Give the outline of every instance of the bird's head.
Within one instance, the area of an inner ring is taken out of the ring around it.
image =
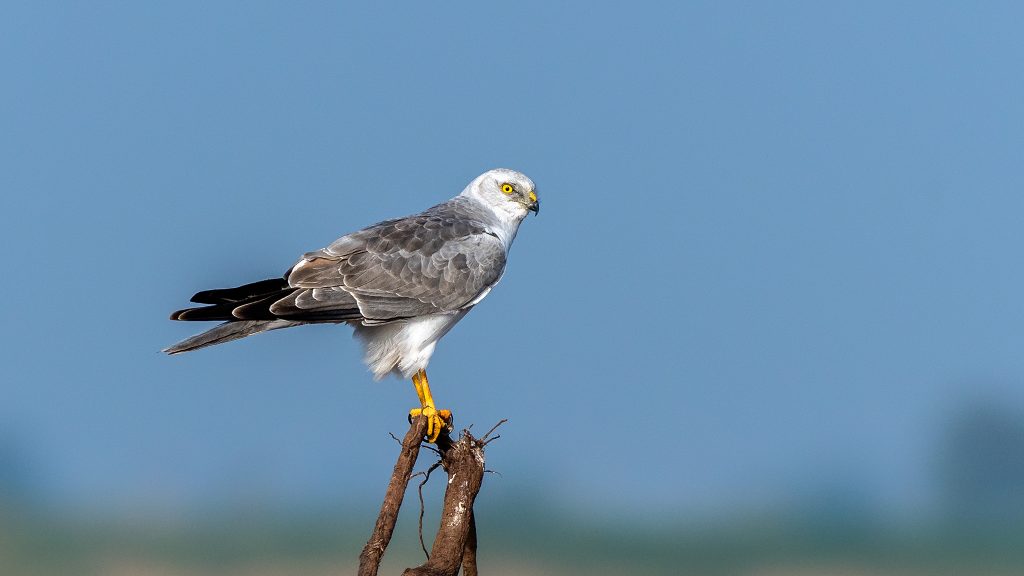
[[[472,181],[463,192],[462,195],[473,197],[481,201],[499,213],[520,219],[526,216],[528,212],[539,213],[539,202],[533,181],[522,173],[508,169],[495,169],[484,173]]]

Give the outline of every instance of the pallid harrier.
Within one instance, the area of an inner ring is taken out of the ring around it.
[[[425,371],[438,340],[490,292],[502,277],[510,247],[527,212],[540,212],[533,182],[520,172],[496,168],[477,177],[458,196],[410,217],[388,220],[339,238],[327,247],[306,254],[281,278],[268,279],[234,288],[209,290],[195,294],[190,301],[205,305],[173,312],[171,320],[226,322],[163,350],[169,354],[178,354],[262,332],[312,323],[349,323],[365,346],[365,361],[378,380],[390,373],[413,379],[421,407],[410,411],[410,416],[426,415],[428,422],[427,441],[435,442],[442,429],[452,426],[451,412],[435,408]]]

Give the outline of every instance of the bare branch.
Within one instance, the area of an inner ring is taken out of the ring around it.
[[[476,559],[477,541],[475,514],[471,510],[469,531],[463,552],[462,563],[462,570],[463,576],[478,576]]]
[[[403,576],[454,576],[465,560],[471,529],[475,532],[475,520],[473,516],[473,505],[480,488],[484,473],[484,462],[483,443],[464,431],[458,442],[451,443],[450,438],[443,442],[439,439],[438,445],[443,454],[442,465],[448,474],[448,485],[445,495],[440,527],[434,541],[429,559],[419,567],[407,569]],[[474,572],[476,564],[474,543],[470,558]]]
[[[507,422],[507,419],[502,419],[489,430],[480,440],[485,445],[491,441],[496,440],[499,436],[488,439],[495,430],[502,425]]]
[[[414,419],[402,443],[402,449],[393,471],[374,529],[360,556],[359,576],[376,576],[382,556],[392,537],[397,518],[411,474],[412,469],[418,457],[421,440],[425,434],[427,425],[426,418],[421,417]]]
[[[431,448],[442,457],[425,471],[413,474],[412,470],[418,457],[426,427],[426,418],[415,418],[402,443],[402,448],[392,474],[374,530],[360,556],[359,576],[376,576],[383,555],[391,539],[405,492],[412,477],[424,475],[418,489],[420,504],[419,535],[421,547],[426,551],[423,533],[423,520],[425,513],[423,489],[434,470],[442,466],[448,477],[439,529],[426,560],[421,566],[407,569],[403,574],[417,576],[455,576],[461,568],[466,576],[477,576],[477,541],[475,517],[473,507],[485,473],[484,446],[499,436],[489,437],[504,419],[482,439],[476,439],[466,429],[455,442],[446,429]]]

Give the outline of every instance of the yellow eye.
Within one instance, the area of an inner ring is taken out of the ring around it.
[[[506,194],[512,194],[513,190],[513,186],[512,185],[508,183],[504,183],[501,187],[502,192]]]

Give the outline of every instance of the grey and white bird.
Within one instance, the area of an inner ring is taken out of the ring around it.
[[[167,354],[182,353],[272,330],[314,323],[348,323],[365,347],[365,360],[377,380],[390,373],[412,379],[421,404],[409,414],[427,416],[429,441],[434,442],[443,428],[451,425],[451,412],[436,409],[425,371],[438,341],[493,289],[503,275],[510,249],[520,225],[529,212],[539,213],[539,203],[533,182],[523,174],[509,169],[495,169],[478,176],[456,197],[412,216],[384,221],[342,237],[322,249],[307,253],[281,277],[232,288],[201,291],[190,300],[203,306],[174,311],[170,319],[188,321],[225,321],[212,329],[165,348]]]

